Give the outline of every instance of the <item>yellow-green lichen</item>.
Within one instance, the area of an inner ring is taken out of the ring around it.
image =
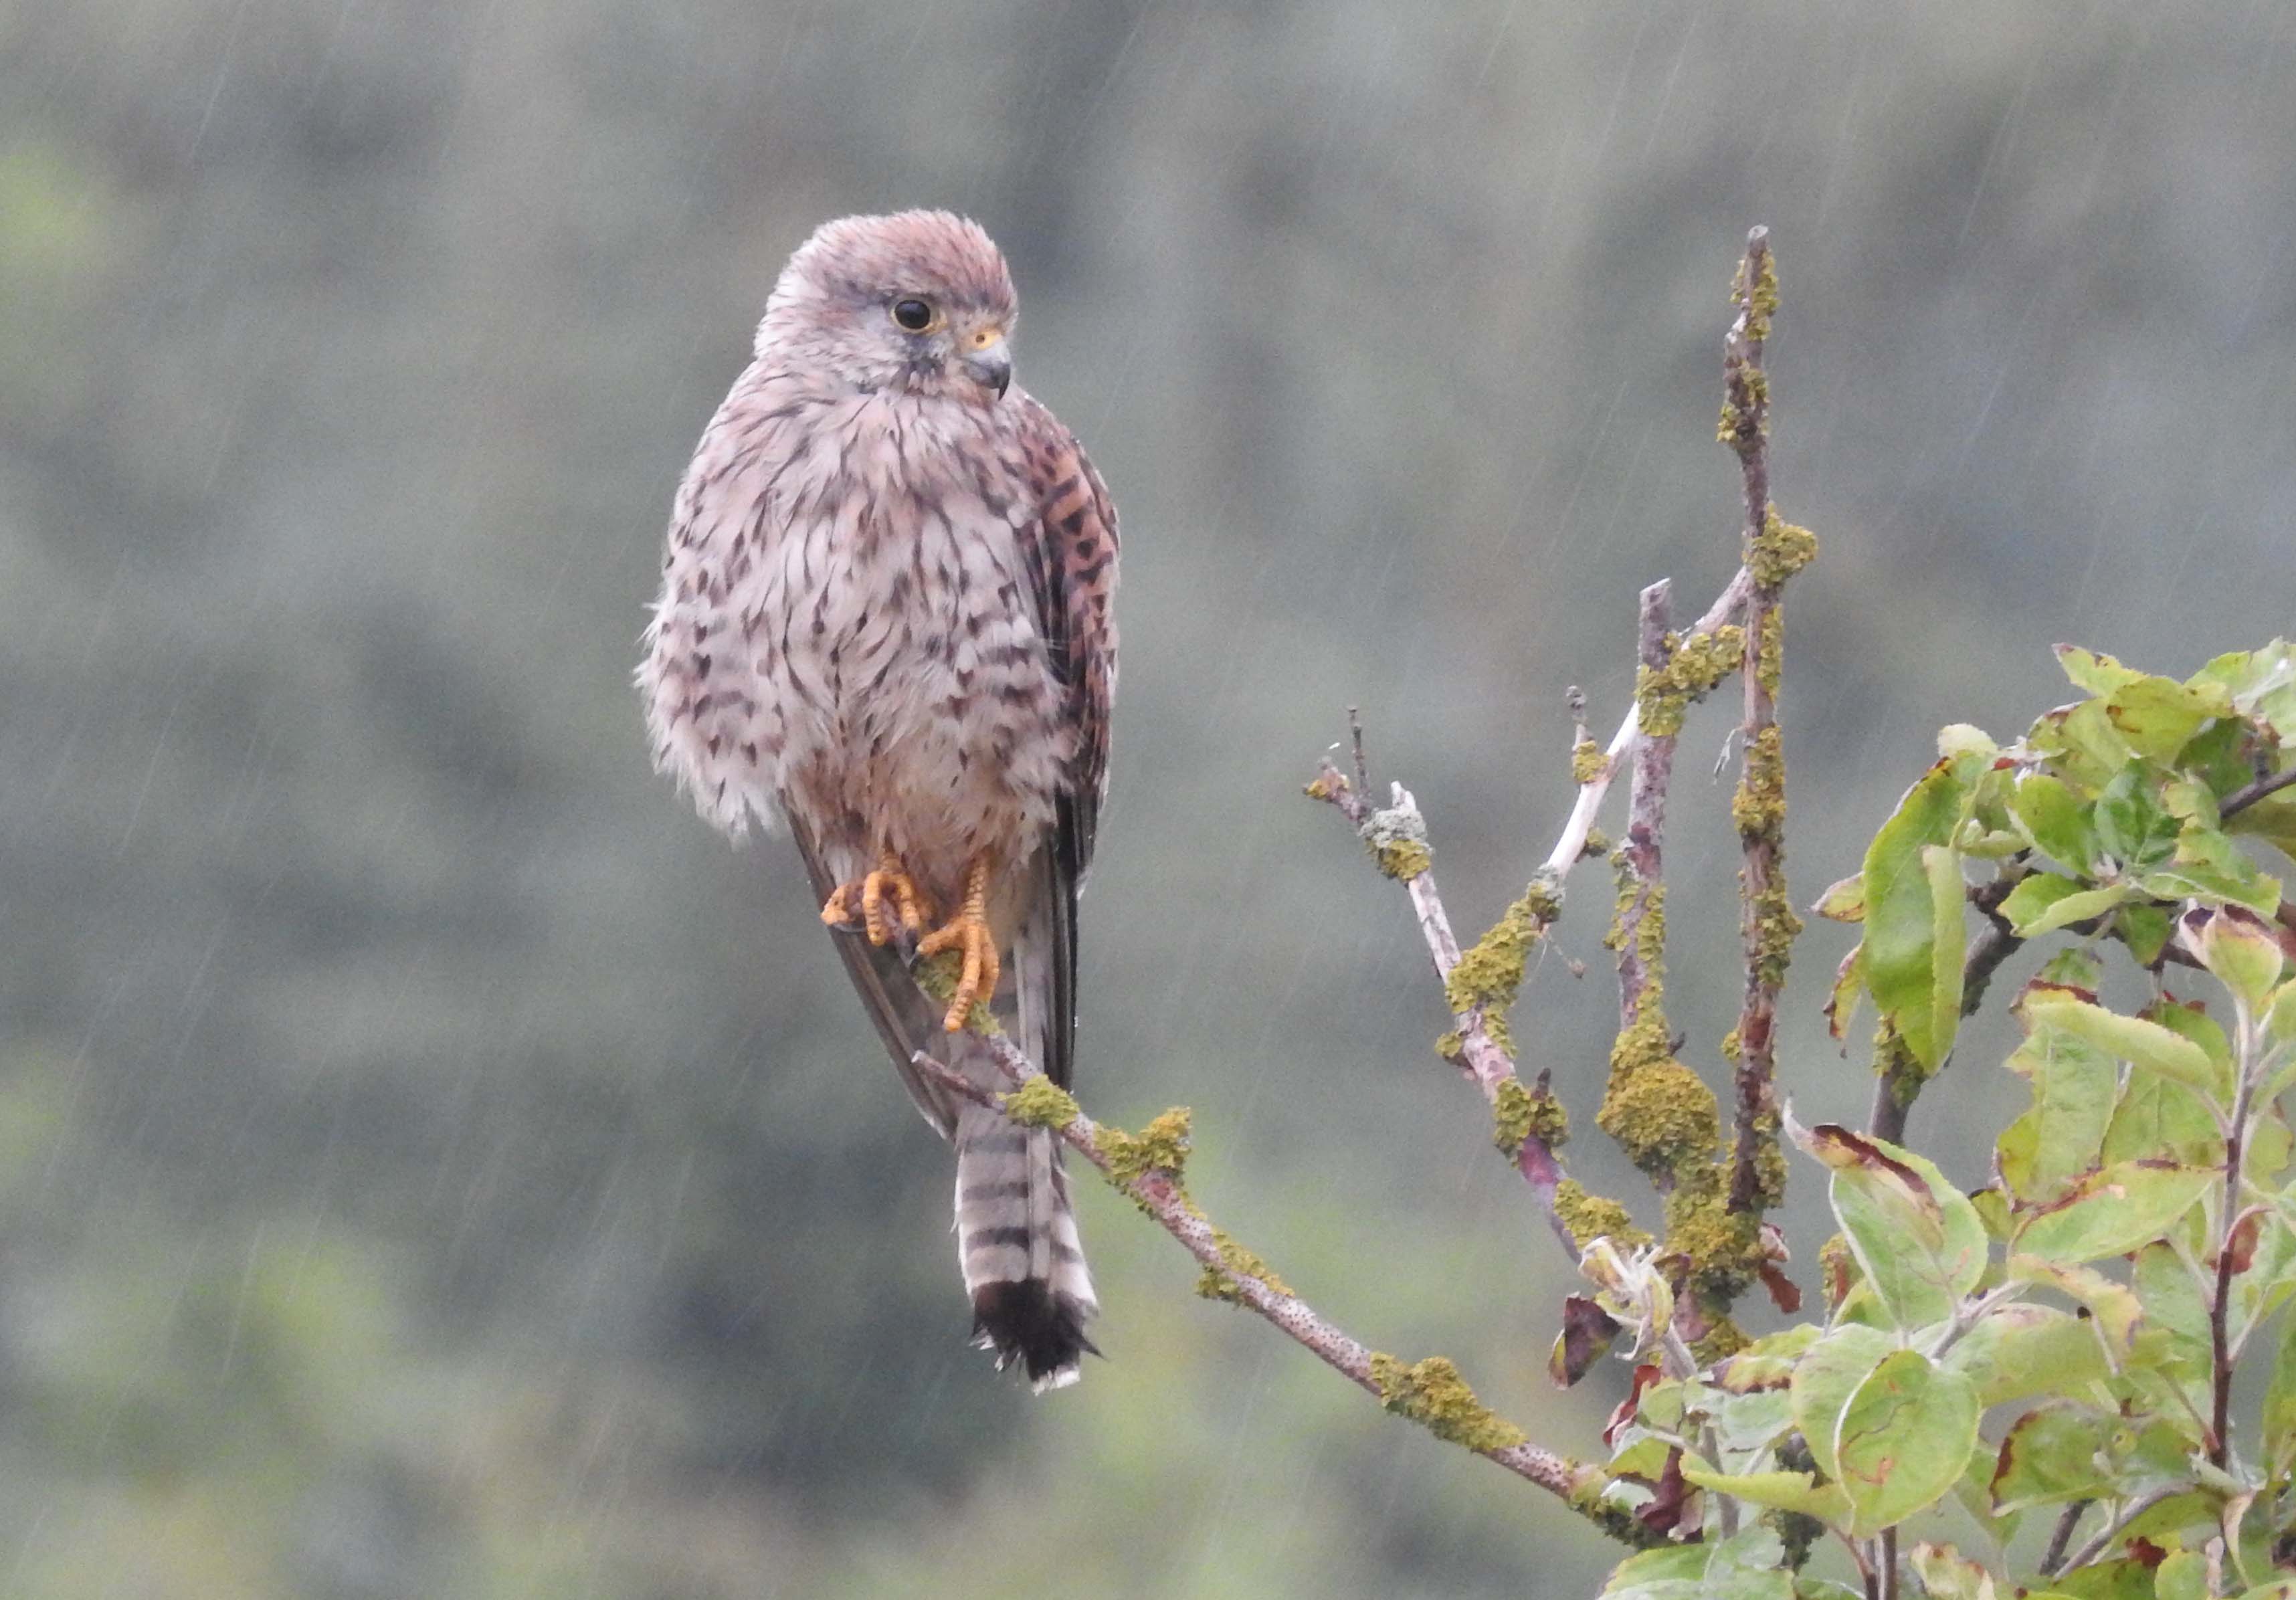
[[[1507,1015],[1523,981],[1529,954],[1559,909],[1560,902],[1552,883],[1535,879],[1524,894],[1472,948],[1464,953],[1446,980],[1447,1000],[1455,1014],[1463,1015],[1480,1008],[1487,1030],[1495,1043],[1512,1055],[1513,1048]]]
[[[1782,687],[1784,619],[1782,606],[1774,604],[1764,613],[1756,662],[1757,679],[1765,693],[1775,702]]]
[[[1371,1357],[1372,1376],[1386,1409],[1422,1424],[1439,1438],[1480,1453],[1502,1450],[1528,1442],[1521,1429],[1497,1416],[1482,1405],[1448,1358],[1431,1357],[1411,1366],[1381,1351]]]
[[[1079,1106],[1074,1097],[1053,1083],[1050,1079],[1040,1075],[1031,1078],[1019,1088],[1003,1095],[1000,1103],[1008,1120],[1023,1126],[1058,1129],[1066,1128],[1079,1116]]]
[[[925,994],[945,1005],[952,1002],[962,981],[964,956],[956,950],[945,950],[916,961],[912,970],[916,982]],[[998,1036],[1002,1030],[985,1000],[975,999],[964,1019],[967,1030],[986,1036]]]
[[[1679,734],[1689,705],[1704,697],[1742,663],[1744,645],[1742,629],[1732,624],[1708,632],[1679,640],[1669,635],[1667,664],[1661,668],[1643,667],[1638,669],[1636,693],[1641,731],[1652,737],[1666,737]]]
[[[1789,1167],[1779,1142],[1779,1119],[1775,1111],[1766,1111],[1757,1117],[1754,1127],[1758,1138],[1754,1157],[1755,1186],[1752,1204],[1757,1212],[1774,1209],[1784,1201]]]
[[[1641,1023],[1619,1038],[1628,1063],[1620,1068],[1621,1051],[1615,1049],[1612,1075],[1597,1117],[1598,1125],[1617,1142],[1638,1169],[1653,1177],[1677,1181],[1690,1163],[1710,1161],[1720,1137],[1718,1105],[1711,1090],[1688,1067],[1670,1057],[1635,1060],[1646,1054],[1649,1040],[1628,1037],[1641,1030]]]
[[[1457,1030],[1450,1030],[1439,1035],[1435,1044],[1436,1052],[1441,1059],[1457,1065],[1464,1060],[1464,1040]]]
[[[1581,737],[1574,746],[1572,755],[1572,775],[1575,783],[1582,785],[1593,782],[1602,775],[1608,764],[1607,757],[1603,748],[1589,738]]]
[[[1611,851],[1609,857],[1616,885],[1612,921],[1602,942],[1608,950],[1624,951],[1627,920],[1638,912],[1642,920],[1637,931],[1636,955],[1651,964],[1651,975],[1655,980],[1662,972],[1662,947],[1665,887],[1662,882],[1645,884],[1636,876],[1624,845]],[[1652,943],[1651,929],[1654,923],[1658,927],[1656,956],[1647,947]]]
[[[1510,1076],[1499,1083],[1493,1098],[1494,1138],[1498,1150],[1513,1159],[1533,1136],[1550,1152],[1561,1149],[1568,1140],[1568,1116],[1559,1101],[1543,1090],[1534,1093],[1515,1078]]]
[[[1702,1369],[1734,1355],[1751,1342],[1732,1317],[1719,1315],[1711,1322],[1704,1333],[1691,1345],[1693,1358]]]
[[[1792,944],[1804,926],[1789,898],[1783,867],[1783,835],[1786,810],[1784,763],[1781,731],[1774,725],[1762,728],[1747,747],[1744,773],[1733,800],[1733,817],[1742,837],[1749,845],[1768,844],[1772,851],[1772,870],[1764,887],[1752,897],[1755,933],[1753,961],[1758,980],[1774,989],[1783,982],[1790,962]]]
[[[1763,529],[1745,541],[1743,562],[1758,585],[1774,588],[1815,560],[1818,547],[1816,537],[1809,529],[1785,522],[1773,505],[1767,508]]]
[[[1758,1213],[1730,1211],[1724,1185],[1726,1165],[1709,1160],[1684,1176],[1667,1201],[1666,1251],[1684,1257],[1690,1264],[1685,1284],[1702,1305],[1720,1311],[1754,1279],[1764,1262]]]
[[[1195,1292],[1201,1297],[1239,1305],[1247,1303],[1238,1280],[1245,1278],[1254,1279],[1276,1294],[1292,1295],[1290,1286],[1255,1252],[1239,1243],[1223,1230],[1216,1227],[1211,1232],[1223,1264],[1219,1267],[1204,1266],[1195,1284]]]
[[[1599,829],[1589,827],[1581,854],[1584,857],[1598,857],[1608,854],[1611,846],[1607,835]]]
[[[1321,801],[1332,800],[1349,792],[1351,787],[1345,777],[1335,771],[1328,768],[1303,787],[1303,793],[1308,798]]]
[[[1557,1184],[1553,1204],[1556,1217],[1569,1231],[1581,1251],[1600,1237],[1610,1237],[1621,1250],[1631,1251],[1651,1243],[1651,1235],[1635,1226],[1625,1207],[1614,1200],[1591,1194],[1576,1180],[1566,1178]]]
[[[1431,866],[1431,849],[1427,837],[1424,821],[1414,807],[1386,808],[1374,812],[1363,825],[1362,837],[1382,874],[1405,883],[1429,871]]]
[[[1751,285],[1747,283],[1743,261],[1734,284],[1733,299],[1747,309],[1747,337],[1756,341],[1766,340],[1770,330],[1770,320],[1779,308],[1779,284],[1773,255],[1766,250],[1761,256],[1761,267]]]
[[[1782,833],[1785,813],[1785,772],[1781,730],[1774,724],[1761,728],[1745,748],[1743,776],[1733,798],[1731,816],[1742,838],[1775,841]]]
[[[1107,1177],[1117,1186],[1127,1189],[1151,1171],[1163,1172],[1176,1180],[1181,1177],[1190,1149],[1191,1113],[1188,1107],[1173,1107],[1157,1116],[1137,1135],[1103,1124],[1096,1131],[1095,1145],[1106,1161]]]
[[[1397,881],[1407,882],[1425,873],[1431,867],[1431,849],[1424,841],[1403,840],[1379,847],[1374,851],[1374,857],[1382,873]]]

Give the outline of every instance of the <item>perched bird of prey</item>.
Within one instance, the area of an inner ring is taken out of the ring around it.
[[[919,1110],[956,1148],[956,1235],[978,1342],[1045,1389],[1073,1383],[1095,1305],[1054,1135],[1015,1126],[917,1072],[912,1054],[924,1050],[986,1086],[998,1081],[973,1027],[983,1007],[1063,1087],[1073,1071],[1078,894],[1090,859],[1105,777],[1116,655],[1117,520],[1107,492],[1074,436],[1010,377],[1016,295],[1000,250],[974,222],[942,211],[914,211],[827,222],[791,256],[769,298],[749,365],[708,426],[674,501],[661,590],[638,673],[656,762],[729,834],[786,818],[848,970]],[[931,970],[944,998],[930,998],[916,976]]]

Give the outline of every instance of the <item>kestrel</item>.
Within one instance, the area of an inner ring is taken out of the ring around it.
[[[1115,508],[1075,437],[1010,378],[1015,295],[1002,254],[977,224],[942,211],[914,211],[827,222],[792,254],[769,297],[750,363],[708,426],[673,503],[663,582],[638,673],[657,767],[674,775],[709,819],[734,836],[786,817],[850,977],[922,1115],[956,1147],[955,1229],[978,1344],[1023,1367],[1038,1391],[1073,1383],[1096,1307],[1054,1135],[1015,1126],[918,1073],[912,1054],[927,1050],[985,1086],[999,1082],[974,1029],[984,1006],[1058,1085],[1071,1080],[1077,970],[1077,906],[1103,794],[1117,645],[1111,609],[1119,555]]]

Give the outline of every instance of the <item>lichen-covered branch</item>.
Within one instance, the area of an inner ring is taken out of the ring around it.
[[[1725,341],[1726,393],[1718,431],[1741,462],[1744,504],[1742,564],[1751,578],[1743,614],[1742,768],[1732,810],[1742,844],[1741,923],[1745,982],[1739,1022],[1725,1051],[1735,1060],[1735,1123],[1730,1205],[1733,1211],[1759,1213],[1781,1202],[1785,1166],[1778,1152],[1778,1115],[1773,1090],[1776,1005],[1800,923],[1789,902],[1784,867],[1786,763],[1775,707],[1783,666],[1783,586],[1816,552],[1812,536],[1783,521],[1770,501],[1767,447],[1770,391],[1763,361],[1766,339],[1778,302],[1777,282],[1765,227],[1751,232],[1734,291],[1740,311]]]
[[[1070,1095],[1051,1083],[1008,1038],[980,1038],[1014,1088],[1000,1095],[922,1052],[913,1058],[917,1068],[952,1093],[998,1111],[1019,1124],[1049,1128],[1193,1256],[1203,1268],[1198,1292],[1250,1309],[1394,1411],[1556,1495],[1615,1537],[1639,1544],[1652,1541],[1629,1508],[1603,1497],[1606,1472],[1535,1445],[1516,1427],[1482,1406],[1450,1361],[1439,1356],[1411,1364],[1365,1346],[1316,1311],[1258,1257],[1210,1221],[1185,1188],[1183,1171],[1188,1150],[1188,1117],[1184,1108],[1166,1112],[1136,1135],[1094,1122]]]
[[[1438,1047],[1480,1088],[1492,1110],[1496,1142],[1528,1183],[1549,1225],[1573,1261],[1593,1234],[1581,1232],[1580,1190],[1570,1181],[1556,1153],[1567,1136],[1566,1120],[1542,1073],[1535,1087],[1525,1087],[1518,1075],[1505,1013],[1520,987],[1530,951],[1560,907],[1558,871],[1554,892],[1544,891],[1538,878],[1497,926],[1470,951],[1461,952],[1431,871],[1431,849],[1423,816],[1409,792],[1396,783],[1387,808],[1375,808],[1350,779],[1327,759],[1306,792],[1340,809],[1363,839],[1383,873],[1406,885],[1423,938],[1454,1015],[1454,1028]],[[1362,738],[1351,710],[1350,722],[1358,752]]]

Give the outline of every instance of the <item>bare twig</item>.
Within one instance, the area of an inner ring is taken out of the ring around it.
[[[1744,509],[1742,563],[1751,578],[1744,611],[1742,685],[1742,775],[1733,812],[1742,842],[1741,933],[1746,979],[1736,1040],[1734,1145],[1729,1205],[1734,1211],[1759,1211],[1776,1202],[1775,1162],[1762,1160],[1778,1139],[1774,1091],[1775,1009],[1798,922],[1787,903],[1784,866],[1784,759],[1775,710],[1783,644],[1782,589],[1793,566],[1764,548],[1782,534],[1771,506],[1767,446],[1769,391],[1762,357],[1776,289],[1766,227],[1751,231],[1735,292],[1741,310],[1726,340],[1724,435],[1741,462]]]
[[[1542,867],[1559,880],[1583,856],[1595,817],[1617,774],[1625,766],[1639,737],[1639,708],[1630,706],[1605,750],[1603,767],[1580,784],[1571,813]],[[1741,618],[1752,584],[1751,574],[1742,567],[1694,626],[1684,642],[1686,645],[1707,638]]]
[[[2039,1574],[2045,1578],[2054,1577],[2062,1568],[2071,1537],[2083,1517],[2095,1502],[2093,1498],[2079,1498],[2068,1503],[2056,1522],[2038,1568]]]
[[[2219,808],[2219,816],[2227,818],[2243,811],[2272,794],[2296,785],[2296,767],[2287,771],[2251,783],[2226,798]]]
[[[2110,1548],[2129,1525],[2146,1512],[2177,1491],[2172,1485],[2153,1489],[2128,1503],[2109,1520],[2106,1526],[2064,1561],[2059,1571],[2075,1571],[2090,1563]]]
[[[1495,1036],[1483,1005],[1478,1005],[1453,1013],[1458,1044],[1456,1063],[1477,1085],[1496,1112],[1509,1093],[1528,1094],[1517,1075],[1514,1058]],[[1557,1207],[1558,1191],[1567,1174],[1554,1149],[1535,1126],[1527,1129],[1514,1156],[1515,1165],[1533,1192],[1550,1227],[1572,1262],[1578,1259],[1580,1244]],[[1430,866],[1423,866],[1405,881],[1414,912],[1438,978],[1447,988],[1461,959],[1461,951]],[[1335,806],[1362,834],[1372,826],[1374,811],[1365,797],[1327,760],[1308,792]],[[1408,790],[1393,784],[1388,825],[1424,836],[1424,820]],[[1361,734],[1350,712],[1357,759],[1361,759]]]
[[[1656,958],[1644,947],[1644,930],[1654,915],[1662,915],[1662,848],[1666,803],[1677,734],[1655,734],[1644,729],[1636,743],[1628,826],[1619,857],[1626,880],[1626,896],[1620,909],[1617,931],[1617,966],[1620,988],[1620,1032],[1631,1030],[1640,1020],[1658,971]],[[1670,581],[1661,580],[1641,591],[1638,617],[1638,658],[1648,672],[1663,673],[1669,663]]]
[[[1134,1174],[1120,1172],[1108,1152],[1115,1145],[1091,1119],[1079,1112],[1054,1132],[1174,1237],[1232,1296],[1361,1388],[1405,1415],[1412,1415],[1380,1381],[1376,1365],[1384,1358],[1323,1317],[1210,1222],[1182,1189],[1176,1173],[1157,1166]],[[1483,1414],[1492,1431],[1513,1440],[1482,1443],[1446,1431],[1452,1419],[1417,1416],[1433,1430],[1573,1505],[1613,1529],[1635,1526],[1623,1507],[1600,1506],[1593,1498],[1608,1476],[1603,1469],[1554,1453],[1521,1439],[1519,1431]],[[1005,1097],[920,1051],[913,1059],[917,1067],[953,1094],[1010,1114]],[[1017,1088],[1041,1076],[1034,1063],[1006,1038],[983,1039],[1000,1070]]]

